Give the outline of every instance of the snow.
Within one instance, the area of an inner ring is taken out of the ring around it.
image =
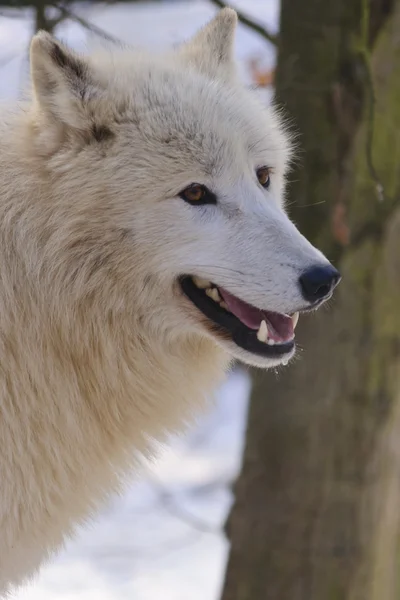
[[[118,497],[55,558],[44,568],[34,582],[14,594],[14,600],[168,600],[217,600],[220,595],[229,546],[221,530],[232,503],[230,487],[240,468],[250,385],[250,379],[244,370],[235,370],[219,391],[215,409],[198,423],[197,427],[187,435],[173,440],[156,465],[149,466],[144,477],[130,485],[123,496]],[[215,13],[216,9],[209,1],[177,2],[99,5],[87,3],[75,8],[79,14],[116,37],[132,44],[159,50],[188,38]],[[28,48],[32,25],[30,11],[25,10],[20,19],[0,17],[0,99],[16,98],[26,83],[28,71]],[[244,81],[250,84],[248,65],[251,59],[259,57],[262,67],[270,68],[274,65],[275,57],[272,47],[261,38],[243,26],[238,27],[236,50]],[[274,0],[241,0],[234,4],[275,32],[278,20],[278,2]],[[79,25],[69,23],[59,28],[57,35],[79,50],[84,50],[91,42]]]

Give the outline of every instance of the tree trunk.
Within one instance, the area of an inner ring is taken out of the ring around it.
[[[47,0],[33,0],[32,4],[34,11],[35,16],[34,27],[34,33],[40,30],[43,30],[53,34],[55,29],[57,25],[65,19],[65,16],[61,14],[55,17],[50,18],[48,14],[48,9],[50,5]],[[66,0],[63,4],[64,8],[68,4],[69,0]]]
[[[331,308],[300,319],[297,337],[304,350],[301,359],[277,374],[257,375],[251,403],[243,470],[236,486],[236,502],[226,528],[232,543],[223,600],[394,600],[399,591],[397,577],[400,500],[399,456],[400,452],[400,173],[398,166],[400,155],[400,0],[395,0],[394,14],[387,20],[392,3],[380,0],[368,4],[363,0],[283,0],[277,80],[277,94],[301,132],[300,144],[304,151],[293,175],[290,196],[295,205],[291,213],[301,230],[339,265],[343,278]],[[365,156],[370,139],[370,90],[365,50],[375,42],[372,69],[376,97],[373,156],[376,169],[385,185],[384,200],[379,203],[373,168]]]
[[[47,2],[40,0],[34,0],[33,4],[35,12],[35,23],[34,28],[35,32],[41,30],[48,30],[46,14],[46,10]]]

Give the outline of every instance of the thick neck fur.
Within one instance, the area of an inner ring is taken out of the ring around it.
[[[36,140],[35,123],[29,111],[22,110],[17,116],[6,117],[0,129],[0,402],[0,595],[34,571],[47,554],[61,544],[65,533],[71,532],[75,524],[89,518],[98,503],[119,486],[121,479],[140,454],[149,455],[152,447],[151,440],[163,441],[167,432],[179,431],[206,402],[227,365],[226,355],[211,341],[201,336],[183,332],[162,320],[156,282],[147,277],[143,266],[137,265],[137,286],[124,280],[124,246],[135,242],[123,227],[104,228],[104,221],[109,218],[107,199],[100,200],[96,211],[78,195],[80,182],[63,185],[65,173],[57,169],[52,156],[41,156]],[[119,254],[113,251],[118,244]]]

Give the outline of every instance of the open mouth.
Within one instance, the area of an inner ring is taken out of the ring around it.
[[[192,302],[213,324],[218,326],[219,331],[224,334],[228,334],[235,344],[247,351],[264,357],[277,358],[291,353],[294,348],[294,330],[297,324],[299,313],[288,315],[259,309],[246,303],[222,288],[217,286],[211,282],[195,276],[185,276],[180,279],[181,288],[185,294]]]

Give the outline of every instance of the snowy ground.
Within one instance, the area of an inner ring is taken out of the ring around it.
[[[232,501],[229,485],[240,468],[245,421],[250,387],[249,377],[242,371],[234,371],[220,390],[215,410],[198,424],[197,428],[184,438],[174,440],[146,478],[133,483],[122,497],[116,498],[89,528],[85,529],[51,564],[44,568],[34,583],[14,595],[15,600],[218,600],[220,593],[228,548],[221,529]],[[215,13],[215,7],[206,1],[168,2],[155,5],[150,4],[99,6],[86,4],[78,9],[80,14],[113,35],[133,44],[160,49],[188,37]],[[16,97],[26,81],[28,64],[27,53],[32,24],[27,11],[24,19],[0,19],[0,99]],[[273,66],[275,57],[271,47],[249,30],[240,25],[237,37],[237,54],[244,78],[249,84],[248,64],[251,59],[260,57],[260,64],[268,68]],[[278,2],[274,0],[242,0],[234,4],[276,31]],[[89,43],[85,32],[76,24],[62,26],[57,34],[79,50]]]

